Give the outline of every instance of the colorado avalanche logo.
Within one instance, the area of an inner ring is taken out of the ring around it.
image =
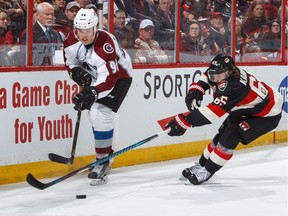
[[[218,84],[218,88],[220,91],[224,91],[226,89],[227,85],[227,81],[223,81]]]
[[[107,43],[106,42],[103,46],[104,52],[109,53],[107,54],[111,54],[114,50],[114,49],[111,44]]]

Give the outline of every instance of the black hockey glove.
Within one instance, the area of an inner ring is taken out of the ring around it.
[[[203,100],[203,96],[205,93],[205,92],[204,88],[197,83],[192,83],[189,88],[189,90],[185,98],[185,102],[188,109],[190,111],[194,109],[198,109],[201,105],[201,101]]]
[[[187,120],[184,114],[180,113],[182,114],[179,114],[173,119],[165,126],[166,129],[171,128],[170,132],[167,134],[170,136],[181,136],[185,133],[187,129],[191,127],[191,125]]]
[[[73,103],[75,104],[74,109],[77,110],[81,110],[81,111],[86,109],[90,110],[91,107],[93,103],[97,100],[98,96],[98,94],[94,86],[90,86],[88,87],[84,87],[84,89],[73,98]]]
[[[71,70],[70,76],[78,85],[83,86],[90,86],[91,84],[92,79],[90,74],[86,71],[80,67],[76,67],[72,69]]]

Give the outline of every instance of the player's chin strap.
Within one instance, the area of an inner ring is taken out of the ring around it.
[[[27,175],[26,179],[27,183],[36,188],[40,190],[43,190],[49,187],[59,183],[77,174],[79,174],[91,168],[110,160],[111,159],[130,150],[142,145],[157,138],[162,134],[167,132],[169,130],[165,130],[158,133],[140,141],[114,153],[109,155],[106,157],[99,160],[94,161],[94,162],[87,165],[74,171],[63,176],[59,178],[47,183],[43,183],[38,180],[30,173]]]

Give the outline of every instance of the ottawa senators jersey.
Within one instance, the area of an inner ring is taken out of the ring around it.
[[[208,78],[206,73],[203,73],[201,79],[198,83],[207,90],[207,86],[210,86],[213,90],[213,102],[196,110],[192,110],[190,114],[187,115],[187,118],[192,125],[193,126],[199,126],[212,123],[216,119],[222,117],[224,114],[236,111],[242,116],[252,116],[265,117],[274,116],[282,112],[283,99],[280,93],[276,90],[263,82],[258,81],[253,75],[248,73],[244,70],[240,70],[240,76],[229,76],[229,78],[217,84],[209,82]]]
[[[114,87],[118,79],[130,78],[132,71],[132,65],[131,60],[127,52],[120,47],[115,37],[111,34],[103,30],[97,30],[96,38],[93,44],[88,46],[83,45],[75,36],[72,31],[70,32],[64,42],[64,57],[65,65],[69,73],[71,73],[71,69],[75,67],[81,67],[87,71],[91,75],[92,79],[91,85],[95,86],[98,93],[98,98],[102,98],[108,95]]]

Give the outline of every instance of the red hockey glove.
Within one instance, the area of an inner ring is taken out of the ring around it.
[[[205,93],[205,92],[204,88],[197,83],[192,83],[189,88],[189,90],[185,98],[185,102],[188,109],[190,111],[194,109],[198,109],[201,105],[201,101],[203,100],[203,96]]]
[[[84,89],[73,98],[73,103],[75,104],[74,109],[77,110],[81,110],[81,111],[86,109],[90,110],[91,107],[93,103],[97,100],[98,96],[98,94],[94,86],[90,86],[88,87],[84,87]]]
[[[171,128],[170,132],[167,134],[170,136],[181,136],[185,133],[187,129],[191,127],[191,125],[187,120],[185,116],[181,113],[182,114],[179,114],[173,119],[165,126],[166,129]]]

